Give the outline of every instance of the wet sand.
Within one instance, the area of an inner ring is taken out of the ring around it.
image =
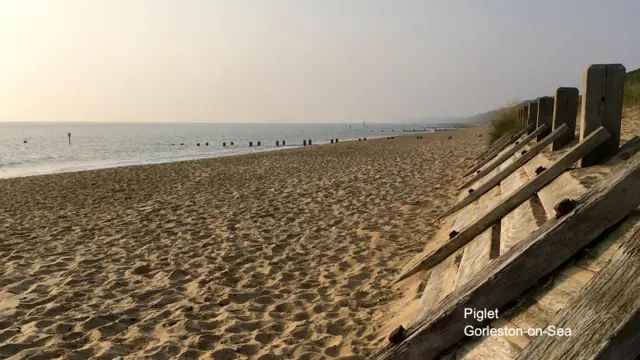
[[[25,359],[112,359],[120,355],[127,359],[361,359],[374,350],[386,330],[392,302],[407,295],[405,289],[389,285],[402,266],[422,249],[437,229],[430,224],[454,201],[456,181],[486,144],[485,127],[429,134],[409,136],[353,142],[223,158],[0,180],[0,358]]]

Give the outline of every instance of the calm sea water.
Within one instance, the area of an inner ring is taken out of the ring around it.
[[[111,167],[177,161],[282,149],[276,146],[276,141],[286,141],[286,147],[301,146],[304,140],[311,139],[313,144],[325,144],[336,138],[345,141],[366,137],[376,137],[402,134],[404,130],[429,131],[429,124],[377,124],[373,125],[353,124],[150,124],[44,123],[0,123],[0,178],[4,178]],[[70,131],[72,145],[67,144]],[[253,147],[248,147],[251,140]]]

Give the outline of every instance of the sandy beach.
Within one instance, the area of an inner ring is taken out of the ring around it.
[[[437,229],[430,224],[455,199],[455,182],[486,144],[485,128],[473,128],[424,135],[351,142],[224,158],[0,180],[0,358],[23,359],[112,359],[121,355],[124,359],[361,359],[371,352],[387,334],[390,303],[406,295],[401,288],[389,286],[401,267],[420,251]]]

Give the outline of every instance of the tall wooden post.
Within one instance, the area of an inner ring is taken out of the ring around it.
[[[563,124],[566,124],[568,128],[567,132],[551,144],[551,150],[556,151],[574,140],[575,136],[577,109],[579,98],[579,92],[577,88],[565,87],[559,87],[556,91],[552,125],[553,131]]]
[[[554,97],[540,97],[538,100],[538,105],[537,124],[536,128],[537,128],[543,125],[547,125],[547,130],[543,131],[535,140],[540,141],[551,133],[554,105]]]
[[[71,144],[71,134],[69,131],[68,136],[68,140],[70,146]]]
[[[522,124],[525,126],[527,126],[527,120],[529,117],[529,104],[526,104],[526,105],[522,107]]]
[[[530,134],[534,131],[535,131],[537,119],[537,115],[538,103],[536,102],[530,102],[528,106],[527,123],[527,125],[531,124],[535,125],[529,129],[528,134]]]
[[[582,158],[579,164],[580,168],[595,165],[619,151],[622,111],[626,70],[622,64],[598,64],[590,66],[585,70],[583,88],[583,98],[581,106],[580,137],[581,141],[590,134],[601,126],[609,132],[610,137],[593,151]]]

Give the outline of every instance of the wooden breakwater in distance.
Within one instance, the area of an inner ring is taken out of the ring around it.
[[[562,359],[566,358],[633,359],[640,355],[640,244],[640,213],[633,215],[640,203],[640,137],[636,136],[619,148],[625,70],[621,64],[591,65],[585,72],[579,139],[575,139],[575,114],[578,95],[576,88],[557,88],[554,98],[542,97],[523,106],[516,120],[527,125],[523,133],[506,141],[507,145],[500,150],[495,145],[488,155],[469,168],[479,170],[480,177],[470,170],[463,178],[459,202],[448,212],[439,234],[449,234],[449,238],[426,239],[430,244],[427,251],[419,255],[401,271],[397,282],[425,271],[419,312],[412,323],[399,327],[389,335],[389,341],[371,355],[370,359],[418,360],[439,358],[454,359]],[[526,335],[529,329],[545,329],[549,324],[558,326],[567,325],[579,330],[570,337],[501,335],[466,338],[465,328],[522,329]],[[606,175],[587,186],[573,176],[581,171],[573,166],[577,163]],[[465,315],[465,309],[499,309],[501,318],[479,320]]]

